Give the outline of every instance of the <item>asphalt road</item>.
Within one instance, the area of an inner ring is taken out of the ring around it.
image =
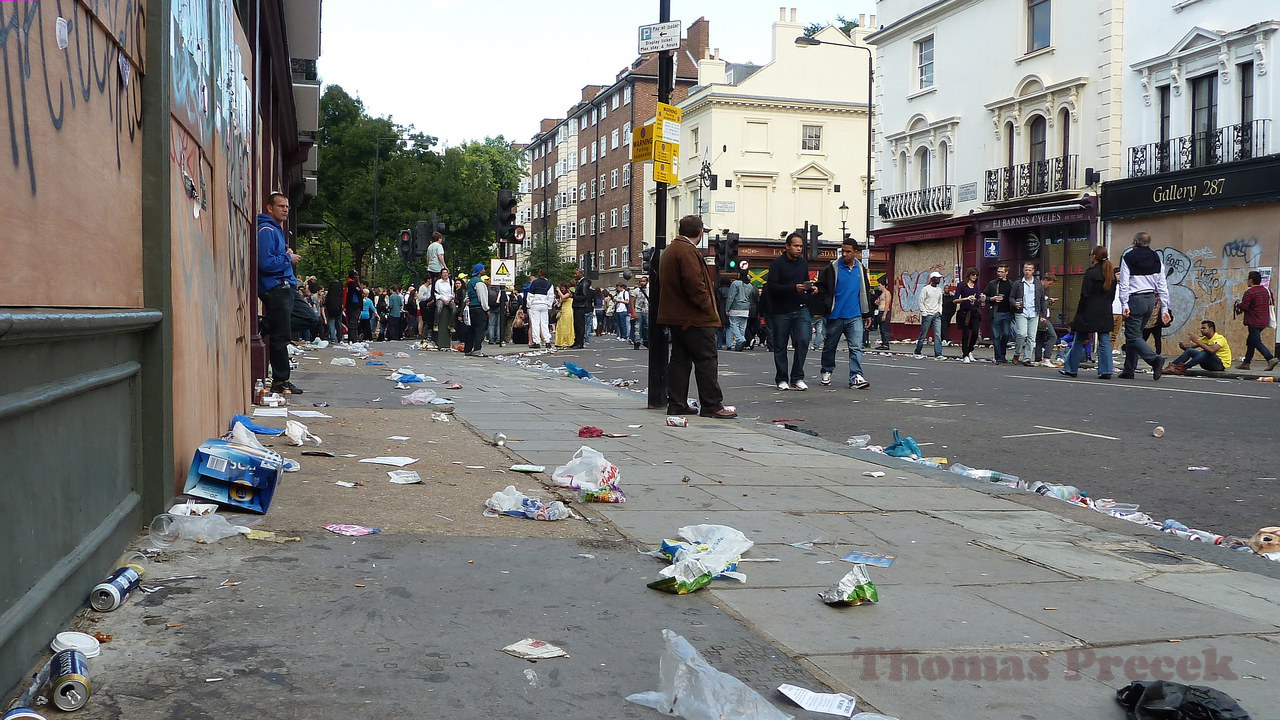
[[[1167,376],[1155,383],[1148,374],[1132,380],[1097,381],[1095,370],[1082,370],[1078,379],[1064,378],[1051,368],[918,360],[907,354],[867,354],[862,365],[872,387],[862,391],[847,389],[847,355],[842,348],[831,387],[819,386],[818,353],[811,352],[805,364],[808,392],[778,391],[773,384],[773,354],[763,350],[721,353],[721,382],[727,403],[736,405],[741,417],[767,422],[784,419],[837,443],[857,434],[871,434],[873,444],[889,445],[894,427],[915,439],[926,453],[977,468],[989,468],[1035,480],[1077,486],[1093,497],[1136,503],[1156,520],[1175,518],[1191,527],[1248,537],[1261,527],[1280,524],[1280,458],[1274,412],[1280,389],[1273,383]],[[586,350],[561,352],[554,360],[573,360],[604,380],[637,379],[636,389],[647,386],[647,352],[610,338],[593,338]],[[1157,425],[1166,428],[1162,439],[1151,435]]]

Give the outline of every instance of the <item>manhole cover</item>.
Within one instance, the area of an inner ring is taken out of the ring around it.
[[[1146,563],[1168,565],[1189,564],[1194,562],[1187,558],[1172,554],[1150,551],[1126,551],[1118,554]]]

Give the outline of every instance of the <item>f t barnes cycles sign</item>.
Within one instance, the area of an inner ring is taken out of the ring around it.
[[[1280,201],[1280,155],[1261,159],[1200,168],[1104,183],[1101,192],[1101,216],[1103,220],[1110,220],[1251,204]]]

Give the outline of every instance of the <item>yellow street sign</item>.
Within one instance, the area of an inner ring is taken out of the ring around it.
[[[661,140],[654,140],[651,151],[651,158],[655,161],[671,164],[677,160],[679,153],[679,144],[668,142]]]
[[[682,119],[683,111],[677,107],[669,104],[658,102],[655,115],[658,120],[668,120],[679,123]]]
[[[679,182],[677,167],[674,163],[655,161],[653,164],[653,176],[655,181],[660,183],[675,184]]]
[[[632,162],[640,162],[652,160],[653,156],[654,129],[652,125],[646,125],[636,128],[632,132],[632,153],[631,158]]]

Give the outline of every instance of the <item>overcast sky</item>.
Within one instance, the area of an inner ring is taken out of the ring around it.
[[[323,0],[320,75],[324,84],[337,84],[363,101],[367,111],[435,136],[449,146],[498,134],[522,143],[531,138],[543,117],[560,118],[579,98],[582,85],[613,83],[616,73],[636,57],[637,26],[658,22],[659,0]],[[672,20],[682,20],[684,28],[702,15],[710,22],[710,48],[720,48],[722,58],[731,62],[768,63],[771,53],[771,28],[783,3],[765,0],[672,0]],[[798,23],[832,23],[839,14],[852,18],[875,12],[875,0],[809,0],[796,6]]]

